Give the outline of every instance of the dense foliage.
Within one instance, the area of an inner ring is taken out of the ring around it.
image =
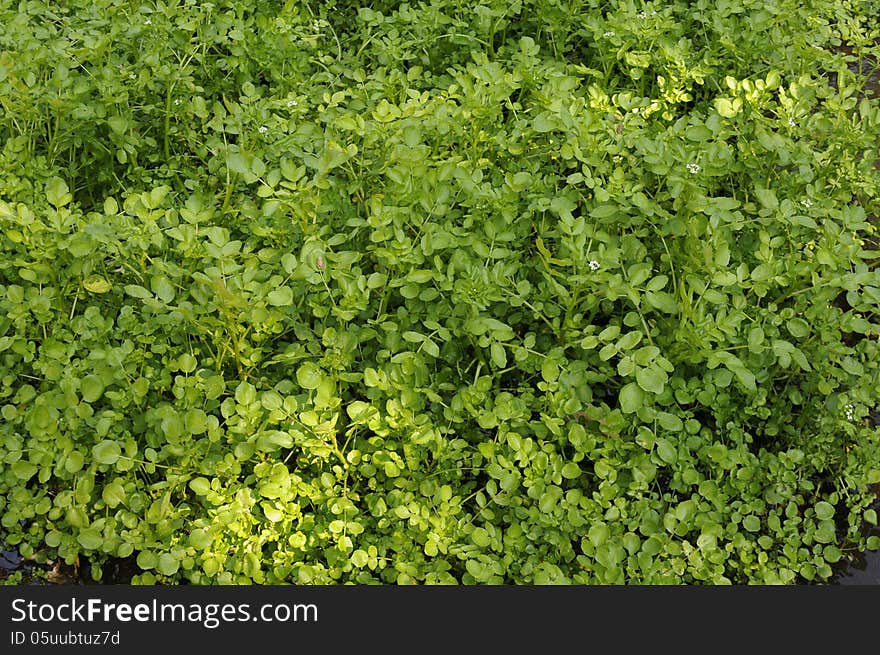
[[[876,232],[880,106],[861,86],[880,54],[876,3],[827,1],[425,0],[411,3],[89,0],[0,2],[0,503],[3,543],[36,560],[89,561],[96,580],[110,558],[137,558],[137,583],[785,583],[827,580],[847,550],[878,546],[863,530],[877,522],[870,485],[880,482],[880,434],[867,417],[880,402],[880,276]]]

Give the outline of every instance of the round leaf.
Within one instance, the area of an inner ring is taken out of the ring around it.
[[[665,439],[658,439],[656,443],[657,447],[657,453],[661,460],[666,463],[671,464],[675,463],[677,460],[677,451],[674,445],[669,441]]]
[[[11,469],[14,475],[21,480],[25,481],[31,478],[37,471],[38,467],[30,462],[19,460],[11,465]]]
[[[65,463],[65,469],[70,473],[74,473],[80,470],[84,464],[84,456],[78,451],[71,451],[67,456]]]
[[[101,294],[108,292],[111,288],[111,283],[102,276],[98,275],[91,275],[84,280],[83,283],[84,288],[92,293]]]
[[[211,490],[211,486],[209,481],[204,477],[197,477],[189,482],[189,486],[196,494],[201,495],[205,495]]]
[[[81,382],[81,392],[83,400],[88,403],[92,403],[98,400],[102,395],[105,387],[102,379],[96,375],[87,375]]]
[[[750,515],[743,518],[742,523],[743,527],[747,530],[751,532],[757,532],[760,528],[760,520],[755,515]]]
[[[655,368],[642,368],[637,371],[636,376],[637,383],[643,390],[651,392],[655,394],[662,394],[667,380],[667,376],[665,372]]]
[[[109,508],[114,508],[121,504],[125,501],[126,495],[125,489],[120,482],[117,481],[104,487],[102,494],[102,498]]]
[[[635,412],[642,406],[644,398],[644,393],[641,387],[636,383],[629,383],[620,390],[619,398],[620,408],[622,412],[627,414]]]
[[[178,560],[170,553],[162,553],[159,557],[156,567],[159,572],[167,576],[171,576],[178,572],[179,566]]]
[[[141,569],[147,570],[155,568],[158,562],[158,557],[151,551],[143,551],[138,554],[136,561],[138,565]]]
[[[293,302],[293,292],[289,287],[283,286],[272,291],[267,295],[267,299],[270,305],[279,307],[284,306],[290,306]]]
[[[581,470],[577,463],[569,462],[564,465],[561,472],[563,477],[567,479],[573,479],[578,477],[581,473]]]
[[[303,389],[316,389],[320,384],[322,377],[321,369],[314,362],[306,362],[298,368],[296,375],[298,382]]]
[[[197,361],[193,355],[189,353],[184,353],[178,357],[177,364],[180,370],[185,373],[191,373],[196,369]]]
[[[110,440],[103,440],[92,448],[92,453],[93,457],[98,464],[110,465],[115,464],[121,454],[121,447],[117,442]]]
[[[821,501],[816,504],[815,508],[816,516],[821,520],[826,520],[831,519],[834,515],[835,511],[833,506],[829,503],[825,501]]]
[[[77,540],[86,550],[97,550],[103,543],[103,537],[98,530],[90,528],[91,529],[82,530],[77,536]]]

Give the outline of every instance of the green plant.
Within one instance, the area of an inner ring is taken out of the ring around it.
[[[846,64],[877,59],[877,26],[861,3],[703,3],[493,2],[350,3],[146,2],[104,0],[56,7],[36,1],[0,8],[0,180],[0,506],[5,544],[38,561],[87,557],[98,580],[108,558],[137,558],[137,583],[782,583],[826,579],[847,551],[878,546],[861,528],[877,520],[868,486],[880,482],[880,442],[867,412],[878,405],[877,145],[880,108]]]

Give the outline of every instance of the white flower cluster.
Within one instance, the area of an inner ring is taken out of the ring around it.
[[[288,108],[295,107],[299,104],[298,103],[295,99],[292,99],[287,101],[287,106]]]
[[[600,263],[596,260],[591,260],[588,265],[592,271],[597,271],[600,267]]]
[[[260,126],[258,130],[260,134],[266,134],[268,131],[268,127],[264,126]]]
[[[848,421],[853,421],[855,418],[855,407],[851,404],[847,404],[845,407],[845,416]]]
[[[701,168],[698,163],[691,162],[687,164],[686,163],[686,168],[689,173],[694,174],[698,173],[701,169]]]
[[[813,204],[811,200],[808,198],[801,200],[801,204],[807,209],[811,208]]]
[[[616,32],[608,30],[610,31],[607,31],[602,35],[607,38],[615,36],[615,33]]]

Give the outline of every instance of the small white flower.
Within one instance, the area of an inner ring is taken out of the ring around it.
[[[147,18],[144,22],[143,24],[146,26],[152,25],[151,24],[151,19]]]
[[[794,127],[796,126],[796,122],[794,121],[793,117],[789,117],[788,120],[788,126],[790,127]]]
[[[848,421],[853,421],[855,418],[855,407],[851,404],[845,405],[845,415]]]
[[[610,31],[607,31],[602,35],[607,38],[615,36],[615,33],[616,32],[608,30]]]
[[[314,32],[319,32],[320,30],[320,24],[318,21],[314,21],[312,25],[312,28]]]
[[[297,101],[292,99],[287,102],[287,107],[296,107],[298,103],[297,102]]]
[[[179,106],[181,102],[180,99],[175,99],[174,101],[174,105],[177,106]]]
[[[637,13],[638,18],[643,19],[647,18],[647,13],[644,11]]]
[[[697,163],[691,162],[687,164],[686,163],[686,168],[689,173],[694,174],[698,173],[701,169],[701,168]]]
[[[600,267],[599,261],[595,260],[591,260],[588,265],[589,265],[590,269],[594,271],[598,270]]]
[[[261,126],[258,130],[260,134],[266,134],[268,131],[268,127],[264,126]]]
[[[801,200],[801,204],[806,208],[808,209],[812,207],[812,202],[809,198]]]

